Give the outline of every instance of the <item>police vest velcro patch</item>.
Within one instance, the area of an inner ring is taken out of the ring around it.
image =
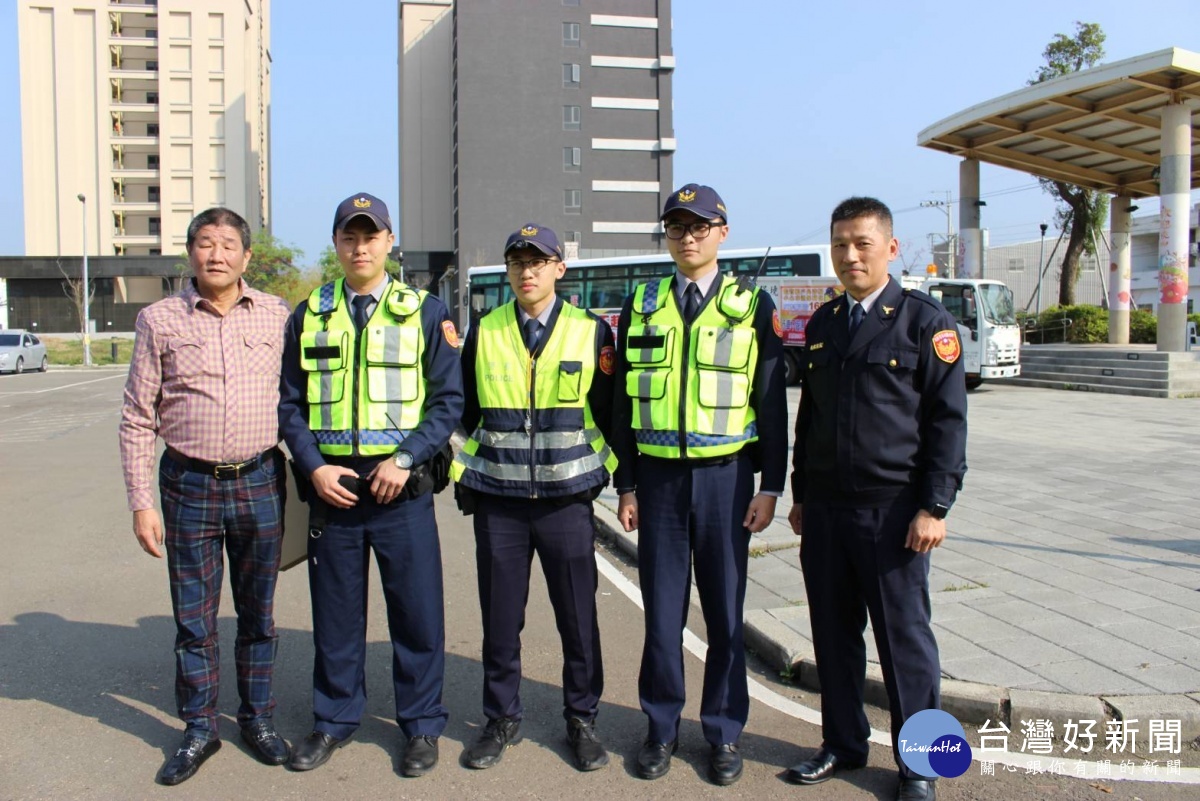
[[[442,328],[444,336],[448,344],[454,348],[458,348],[459,342],[455,327],[452,321],[448,320],[444,320],[442,324]]]
[[[961,354],[961,347],[957,331],[951,330],[942,330],[933,335],[932,342],[935,352],[939,359],[947,363],[952,364],[957,361]]]

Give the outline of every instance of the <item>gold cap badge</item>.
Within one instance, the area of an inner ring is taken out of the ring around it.
[[[370,208],[372,204],[370,200],[366,198],[358,198],[353,201],[354,207],[362,209]]]
[[[523,227],[520,231],[521,236],[535,236],[538,232],[539,229],[535,226],[530,225]]]
[[[694,201],[696,197],[696,194],[694,190],[683,190],[678,193],[678,200],[682,203],[690,203]]]

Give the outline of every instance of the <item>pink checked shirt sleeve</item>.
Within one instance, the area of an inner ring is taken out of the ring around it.
[[[167,446],[188,457],[214,463],[235,463],[250,459],[278,444],[279,379],[284,331],[289,311],[285,301],[243,285],[243,297],[223,316],[198,295],[190,283],[179,294],[151,305],[139,313],[133,357],[125,390],[119,441],[130,510],[154,508],[155,438],[160,436]]]

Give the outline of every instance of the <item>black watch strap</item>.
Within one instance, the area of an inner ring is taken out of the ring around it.
[[[945,505],[946,504],[935,503],[926,508],[926,510],[933,518],[940,520],[944,520],[949,512],[949,506]]]

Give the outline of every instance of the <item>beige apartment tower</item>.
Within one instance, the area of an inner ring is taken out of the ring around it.
[[[169,255],[183,252],[187,225],[196,212],[213,205],[224,205],[244,215],[254,230],[270,226],[270,53],[269,0],[18,0],[26,255],[36,256],[79,255],[84,252],[83,231],[87,232],[86,252],[95,255]]]

